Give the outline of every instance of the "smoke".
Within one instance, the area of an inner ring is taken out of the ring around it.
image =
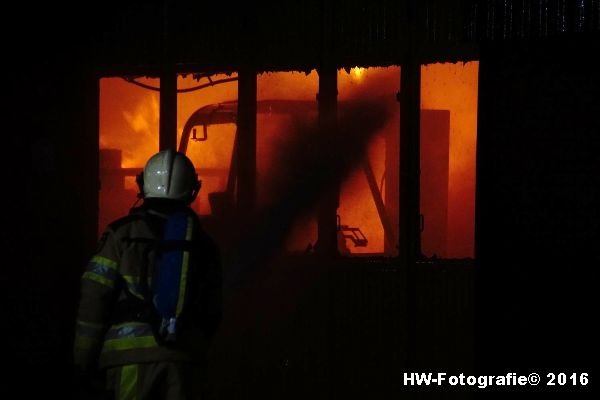
[[[239,231],[243,236],[234,247],[236,250],[226,278],[231,286],[244,281],[250,273],[265,263],[282,248],[288,233],[296,220],[314,208],[328,189],[339,185],[365,156],[370,139],[384,127],[393,114],[389,101],[377,100],[360,100],[340,105],[337,128],[331,131],[323,132],[316,123],[309,123],[299,120],[294,120],[289,127],[288,141],[282,143],[272,164],[276,167],[267,172],[266,182],[270,200],[267,205],[259,209],[255,215],[249,217],[246,226]]]

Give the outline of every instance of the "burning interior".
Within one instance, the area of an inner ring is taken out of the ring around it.
[[[9,189],[25,189],[25,196],[10,194],[3,239],[11,265],[2,270],[8,309],[9,380],[20,397],[64,397],[74,373],[71,357],[80,279],[107,223],[126,214],[138,199],[135,178],[147,159],[160,149],[185,146],[204,184],[194,207],[223,254],[224,318],[207,357],[207,398],[389,398],[407,392],[401,378],[404,371],[442,371],[474,374],[573,366],[582,372],[595,366],[593,355],[597,255],[599,184],[600,81],[594,56],[600,52],[600,1],[341,1],[326,0],[301,2],[243,2],[225,7],[219,2],[178,1],[101,3],[78,9],[54,2],[35,5],[19,1],[6,12],[23,30],[6,23],[7,61],[19,66],[9,71],[7,144]],[[266,264],[261,256],[279,251],[286,255]],[[246,270],[253,280],[236,286]],[[441,397],[437,388],[423,397]],[[335,250],[334,258],[318,252]]]
[[[441,258],[473,258],[478,62],[422,65],[421,96],[421,247],[423,256]],[[396,95],[400,88],[400,66],[340,69],[337,73],[337,108],[341,116],[346,108],[361,100],[370,99],[391,110],[381,127],[368,138],[367,146],[340,182],[336,216],[337,250],[342,255],[397,255],[399,218],[402,201],[399,197],[400,114]],[[233,73],[212,75],[190,74],[177,76],[177,147],[194,161],[204,186],[192,207],[205,219],[213,219],[232,211],[235,206],[238,149],[237,126],[238,74]],[[159,149],[160,78],[137,77],[133,78],[103,78],[100,82],[100,156],[99,233],[111,221],[127,212],[136,202],[137,189],[135,178],[148,158]],[[305,134],[297,125],[315,123],[318,118],[319,74],[314,70],[309,72],[268,72],[257,75],[256,92],[256,204],[261,208],[276,200],[277,193],[270,189],[272,179],[286,166],[279,153],[285,148],[296,146],[296,152],[312,152],[312,143],[297,137]],[[312,253],[318,241],[317,207],[312,203],[291,225],[286,233],[285,248],[289,253]]]

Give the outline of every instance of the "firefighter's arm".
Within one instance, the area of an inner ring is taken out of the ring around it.
[[[81,280],[81,297],[77,316],[74,347],[74,364],[81,369],[88,369],[95,366],[103,341],[103,336],[108,328],[111,309],[113,305],[116,291],[115,287],[117,280],[117,266],[119,255],[118,244],[114,234],[109,228],[105,233],[99,243],[97,251],[86,267]]]

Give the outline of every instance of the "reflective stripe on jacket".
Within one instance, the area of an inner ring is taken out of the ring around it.
[[[193,247],[200,259],[195,268],[199,270],[190,275],[194,281],[185,283],[193,295],[186,316],[191,323],[177,340],[177,345],[166,347],[157,341],[152,326],[148,323],[133,320],[114,322],[115,310],[121,300],[130,295],[143,299],[151,284],[154,271],[159,231],[148,220],[146,209],[110,224],[100,241],[97,251],[88,264],[81,278],[81,295],[76,326],[74,349],[75,364],[85,367],[97,362],[103,367],[145,362],[174,361],[192,361],[204,353],[206,346],[206,335],[210,336],[220,317],[221,307],[221,274],[217,249],[213,242],[201,229],[197,221],[194,226]]]

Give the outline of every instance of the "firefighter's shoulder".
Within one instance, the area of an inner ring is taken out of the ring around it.
[[[125,227],[137,221],[141,220],[145,217],[144,216],[140,214],[129,214],[114,221],[109,224],[108,227],[110,230],[116,233],[124,227]]]

